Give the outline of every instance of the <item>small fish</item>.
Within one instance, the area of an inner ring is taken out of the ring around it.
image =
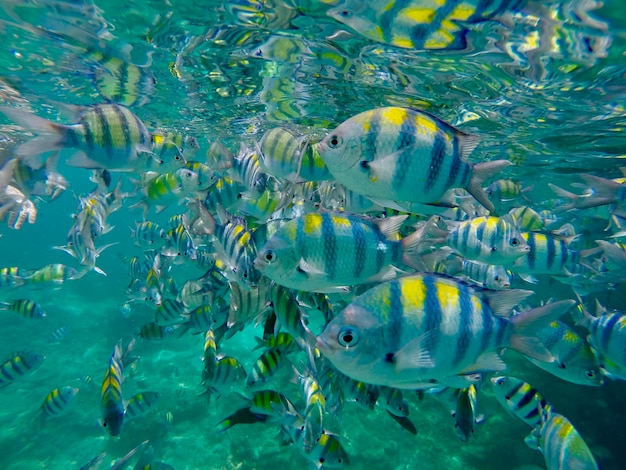
[[[376,404],[387,411],[391,414],[397,417],[407,417],[409,413],[408,403],[400,389],[390,387],[380,386],[378,388],[378,397]]]
[[[135,229],[131,229],[131,238],[135,240],[135,245],[143,248],[152,249],[158,249],[167,243],[168,239],[167,232],[156,223],[149,221],[143,222],[136,222]]]
[[[124,421],[124,406],[122,394],[123,369],[122,356],[122,344],[121,339],[116,345],[113,353],[109,360],[109,364],[102,383],[101,392],[102,425],[107,431],[110,436],[114,437],[120,435]]]
[[[476,387],[472,384],[470,387],[461,389],[458,395],[454,414],[455,422],[455,428],[457,436],[461,442],[468,442],[470,437],[474,432],[474,427],[477,420],[476,413]]]
[[[545,233],[529,232],[524,232],[521,234],[529,249],[524,255],[509,263],[507,267],[517,274],[547,274],[566,275],[575,270],[575,266],[579,263],[579,253],[569,248],[569,242],[560,237]]]
[[[397,234],[406,216],[377,219],[336,212],[332,213],[323,212],[306,214],[282,225],[259,251],[255,264],[262,273],[277,283],[289,288],[317,292],[345,292],[345,287],[387,279],[396,275],[399,266],[420,267],[420,246],[431,243],[424,231],[419,230],[397,242]]]
[[[57,417],[62,415],[68,411],[75,403],[76,397],[79,391],[78,388],[66,386],[67,387],[58,388],[51,391],[44,400],[41,406],[42,413],[46,416],[51,417]]]
[[[445,272],[452,275],[459,276],[471,282],[488,289],[497,290],[510,289],[513,275],[504,266],[498,265],[494,265],[463,259],[459,257],[455,257],[450,260],[447,260],[442,263],[446,266]]]
[[[146,392],[137,393],[128,400],[124,412],[124,419],[129,420],[139,416],[143,416],[151,409],[161,396],[160,393],[149,391],[144,391]]]
[[[540,411],[548,405],[542,394],[535,388],[529,384],[521,380],[514,377],[504,376],[495,376],[490,378],[495,396],[499,403],[510,413],[534,428],[540,425],[541,421]]]
[[[179,323],[184,320],[182,316],[186,311],[184,304],[174,299],[164,299],[161,304],[157,308],[155,314],[155,323],[159,325],[167,325]]]
[[[317,347],[341,372],[355,379],[368,383],[401,388],[415,388],[428,379],[444,380],[449,377],[475,372],[502,370],[505,366],[496,351],[503,347],[510,347],[522,353],[540,360],[555,360],[536,337],[535,332],[563,314],[575,303],[571,300],[555,302],[507,319],[499,315],[507,313],[531,292],[514,290],[492,292],[475,290],[457,280],[430,274],[416,274],[380,284],[360,295],[329,323],[317,340]]]
[[[254,363],[248,373],[247,384],[249,388],[255,387],[270,380],[286,362],[286,354],[283,348],[275,347],[264,352]]]
[[[49,339],[50,342],[57,342],[62,340],[68,334],[71,329],[71,327],[65,325],[56,329],[50,334]]]
[[[279,127],[266,131],[259,144],[260,164],[263,170],[272,175],[281,178],[294,182],[300,182],[299,173],[303,155],[303,149],[305,142],[302,137],[298,137],[286,128]]]
[[[25,273],[18,267],[7,267],[5,268],[0,268],[0,288],[11,288],[18,287],[26,283],[25,277],[24,279]]]
[[[609,312],[605,312],[601,315],[596,317],[593,316],[582,307],[575,314],[577,324],[589,329],[590,334],[588,338],[589,343],[596,353],[600,364],[605,374],[611,377],[626,380],[626,359],[624,352],[626,349],[626,313],[617,310]]]
[[[21,351],[13,354],[4,362],[0,366],[0,389],[5,387],[12,383],[16,380],[25,375],[33,372],[40,367],[45,359],[45,356],[29,351]]]
[[[550,405],[541,409],[541,423],[527,437],[525,441],[529,447],[541,450],[548,470],[570,469],[599,470],[598,466],[593,455],[582,437],[567,418],[553,411]]]
[[[74,108],[77,123],[70,125],[64,125],[50,121],[16,108],[0,107],[0,112],[39,136],[19,146],[15,153],[33,168],[39,168],[43,163],[39,157],[43,153],[64,148],[75,148],[83,152],[67,160],[69,165],[87,168],[105,168],[109,170],[138,171],[148,166],[150,155],[150,135],[145,126],[137,116],[125,107],[115,104],[102,104],[92,106]]]
[[[487,216],[475,218],[458,223],[450,230],[447,240],[447,245],[455,250],[464,258],[494,265],[505,265],[512,262],[528,253],[530,249],[522,235],[512,221],[505,217],[498,217]]]
[[[552,362],[543,362],[528,358],[534,364],[556,376],[573,383],[591,386],[602,386],[604,382],[598,360],[593,351],[584,339],[573,329],[566,324],[558,320],[552,322],[544,328],[536,332],[537,337],[556,359]]]
[[[323,468],[341,468],[348,467],[350,463],[348,455],[341,443],[337,435],[325,432],[321,436],[314,444],[310,452],[304,452],[302,441],[304,437],[304,433],[297,428],[291,427],[289,431],[294,442],[299,445],[298,447],[303,450],[302,454],[315,465],[318,469]]]
[[[67,280],[75,280],[81,278],[87,271],[80,271],[62,264],[57,263],[44,266],[36,270],[31,271],[24,276],[24,280],[31,284],[41,285],[50,284],[54,287],[58,287]]]
[[[9,302],[0,302],[0,309],[8,310],[12,311],[25,318],[33,318],[33,319],[46,317],[46,314],[42,307],[37,303],[31,300],[27,299],[19,299]]]
[[[486,208],[493,213],[494,207],[481,186],[482,181],[510,165],[509,161],[503,160],[474,164],[467,163],[465,159],[479,143],[479,138],[464,133],[439,119],[420,111],[397,107],[383,107],[361,113],[345,121],[323,139],[317,149],[335,179],[352,191],[376,199],[431,204],[439,202],[446,191],[452,188],[464,188]]]
[[[181,332],[176,330],[183,328],[183,324],[169,325],[161,325],[155,322],[151,322],[141,326],[139,331],[138,336],[145,340],[154,341],[162,340],[175,335],[180,336]]]
[[[202,376],[203,380],[202,383],[206,388],[206,393],[219,396],[231,391],[235,387],[243,386],[243,383],[247,376],[246,372],[243,366],[236,358],[225,356],[215,361],[214,367],[209,368],[205,359],[205,367]]]

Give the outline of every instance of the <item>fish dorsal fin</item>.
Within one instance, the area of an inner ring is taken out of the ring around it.
[[[475,135],[460,133],[458,135],[459,147],[461,155],[461,158],[465,159],[470,155],[480,142],[480,137]]]

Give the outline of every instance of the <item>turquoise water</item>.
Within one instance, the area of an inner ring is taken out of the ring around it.
[[[3,105],[23,107],[46,119],[70,124],[74,121],[58,111],[59,104],[90,105],[117,99],[97,84],[111,58],[137,66],[144,79],[127,104],[151,131],[169,131],[195,137],[201,145],[195,159],[202,161],[211,143],[220,141],[235,153],[242,141],[253,148],[268,129],[283,126],[318,141],[338,124],[360,112],[389,105],[422,108],[482,140],[470,157],[472,163],[507,158],[516,164],[502,174],[523,184],[535,209],[552,208],[550,182],[579,194],[586,189],[581,173],[620,179],[623,165],[626,27],[621,1],[530,2],[494,20],[465,24],[467,45],[463,50],[400,47],[368,38],[367,31],[349,28],[325,13],[340,2],[261,1],[257,2],[169,1],[23,2],[3,1],[0,16],[0,100]],[[244,403],[236,392],[209,401],[200,394],[204,337],[200,334],[149,341],[139,338],[132,352],[140,359],[124,369],[123,395],[126,400],[139,391],[155,391],[162,395],[151,411],[126,423],[119,438],[111,438],[101,426],[100,386],[114,346],[121,337],[125,346],[155,314],[147,301],[129,301],[129,258],[144,255],[128,235],[143,211],[130,207],[140,199],[135,194],[106,219],[112,229],[94,242],[96,247],[113,244],[99,255],[96,264],[107,276],[92,271],[59,285],[31,283],[13,289],[0,283],[0,301],[27,298],[39,303],[48,315],[43,319],[22,318],[11,311],[1,312],[0,357],[25,349],[47,356],[42,366],[0,390],[0,468],[79,468],[104,452],[100,468],[108,468],[143,441],[150,441],[142,462],[161,461],[179,469],[257,469],[313,466],[294,445],[282,446],[278,427],[270,424],[239,425],[219,434],[215,425]],[[328,415],[327,429],[338,434],[350,458],[350,468],[428,468],[465,469],[543,468],[543,457],[522,442],[530,429],[501,409],[488,385],[479,392],[479,412],[487,417],[467,444],[457,440],[449,412],[431,397],[405,392],[417,436],[403,430],[380,407],[370,411],[346,401],[341,415]],[[529,381],[577,427],[604,470],[623,468],[625,433],[621,418],[625,410],[623,382],[608,380],[603,387],[587,387],[558,380],[510,350],[505,356],[509,374]],[[0,267],[15,266],[26,272],[57,262],[80,270],[79,262],[54,246],[64,245],[78,209],[77,197],[92,192],[91,171],[65,164],[73,150],[64,149],[57,168],[70,185],[58,198],[30,196],[38,211],[36,222],[11,229],[6,218],[0,226]],[[621,218],[605,206],[573,218],[580,250],[621,230]],[[261,350],[252,350],[264,327],[251,323],[219,345],[219,352],[237,358],[248,371]],[[51,390],[65,386],[80,387],[75,405],[60,417],[41,420],[40,404]],[[551,299],[577,298],[571,286],[541,274],[536,285],[517,280],[513,287],[535,290],[532,305]],[[2,162],[12,157],[16,145],[32,136],[3,117],[0,144]],[[623,286],[597,283],[584,301],[622,308]],[[305,404],[300,387],[290,381],[289,366],[266,386],[283,392],[300,408]],[[205,271],[185,261],[173,265],[169,273],[179,287]],[[152,208],[146,218],[165,227],[170,216],[186,212],[185,206],[173,204],[157,215]],[[130,193],[139,174],[113,173],[113,186],[121,177],[124,191]],[[50,343],[50,333],[63,326],[70,327],[66,337]],[[310,318],[316,335],[324,324],[316,311]],[[123,468],[133,468],[143,452],[138,452]],[[248,395],[244,380],[235,390]],[[129,89],[130,77],[118,78]],[[302,364],[303,353],[293,360]]]

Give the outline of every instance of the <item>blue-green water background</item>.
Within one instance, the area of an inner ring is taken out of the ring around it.
[[[507,173],[534,187],[535,195],[551,197],[546,183],[576,181],[576,173],[590,172],[609,178],[619,177],[624,150],[626,18],[621,0],[610,0],[591,13],[594,23],[566,21],[556,47],[538,54],[510,54],[495,46],[504,26],[491,21],[472,27],[469,52],[397,49],[370,41],[325,16],[325,5],[307,1],[293,18],[260,27],[239,24],[218,1],[95,1],[110,35],[104,44],[118,50],[132,45],[131,59],[138,64],[149,63],[157,85],[147,104],[132,109],[150,129],[163,128],[196,136],[205,150],[209,141],[222,140],[235,150],[239,141],[254,142],[269,128],[288,123],[318,135],[356,113],[383,105],[419,106],[483,139],[472,157],[474,161],[508,157],[518,164]],[[148,438],[157,458],[178,468],[282,468],[309,464],[294,447],[281,447],[276,428],[262,425],[239,426],[219,435],[213,426],[237,405],[228,396],[210,404],[198,394],[203,340],[201,335],[160,342],[139,342],[134,351],[141,359],[124,383],[125,397],[146,389],[164,395],[156,410],[125,425],[121,438],[111,439],[96,422],[100,416],[99,388],[112,348],[120,337],[129,338],[152,317],[152,310],[136,305],[128,316],[121,312],[130,278],[123,258],[139,254],[127,234],[141,214],[127,205],[108,219],[116,228],[99,243],[118,243],[101,254],[98,264],[109,276],[91,273],[56,290],[47,288],[0,292],[3,300],[27,296],[39,302],[49,314],[43,321],[27,320],[6,312],[1,318],[0,355],[23,349],[35,350],[47,356],[41,369],[0,391],[0,468],[78,468],[96,455],[106,452],[103,468]],[[496,469],[543,465],[542,455],[523,444],[528,427],[505,413],[488,390],[480,395],[481,412],[488,417],[467,445],[455,438],[452,419],[436,401],[409,396],[417,437],[402,430],[380,409],[369,412],[347,403],[340,428],[353,468],[407,468]],[[0,76],[23,95],[16,100],[3,91],[2,100],[9,104],[29,102],[38,115],[67,122],[50,103],[92,104],[104,101],[96,89],[83,43],[60,34],[52,38],[20,25],[27,24],[53,29],[51,8],[33,3],[15,18],[9,1],[0,19]],[[509,352],[509,373],[529,380],[576,426],[605,470],[624,468],[626,433],[623,425],[625,384],[610,382],[598,389],[562,382]],[[72,186],[56,201],[39,203],[39,220],[16,231],[0,226],[0,265],[32,269],[51,263],[76,264],[68,255],[50,247],[64,244],[76,207],[76,196],[92,190],[87,171],[61,165],[60,169]],[[66,385],[81,386],[76,406],[63,417],[38,425],[39,404],[51,389]],[[259,331],[250,327],[223,344],[223,350],[248,365],[259,354],[250,350]],[[211,28],[246,28],[253,36],[241,45],[210,41]],[[538,286],[536,302],[552,297],[573,297],[570,289],[547,279]],[[535,31],[530,20],[510,33],[509,42],[519,44]],[[8,149],[23,137],[14,127],[4,126],[2,144]],[[48,335],[62,324],[72,327],[65,340],[50,345]],[[288,54],[271,47],[271,38],[288,39],[293,46]],[[620,291],[602,294],[601,300],[619,308]],[[183,209],[173,207],[150,219],[160,221]],[[586,2],[563,2],[562,16]],[[283,386],[297,397],[299,388],[283,379]],[[86,375],[94,378],[91,390],[79,379]],[[201,272],[180,272],[180,278],[199,276]],[[280,106],[291,111],[285,118],[275,110]],[[178,78],[172,70],[178,56]]]

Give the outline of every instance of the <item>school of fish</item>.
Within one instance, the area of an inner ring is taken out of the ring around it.
[[[377,405],[406,432],[417,435],[413,409],[439,401],[453,418],[449,429],[467,447],[485,419],[479,402],[494,396],[507,412],[530,426],[525,444],[542,453],[547,469],[599,469],[581,428],[559,412],[559,401],[548,402],[534,386],[506,373],[511,349],[558,379],[576,385],[595,387],[626,380],[626,312],[599,304],[596,294],[617,291],[626,280],[626,180],[581,173],[575,185],[550,182],[551,198],[537,197],[533,182],[512,158],[492,158],[481,150],[482,130],[446,122],[433,109],[389,100],[368,108],[357,102],[347,118],[317,126],[295,126],[289,120],[301,112],[296,101],[271,100],[282,94],[298,96],[297,86],[284,76],[264,83],[260,95],[269,103],[262,134],[238,132],[236,144],[150,123],[141,111],[154,97],[157,80],[151,53],[144,63],[133,63],[126,47],[100,34],[105,19],[60,0],[41,1],[49,19],[37,25],[22,19],[22,2],[15,0],[4,6],[8,25],[48,40],[66,42],[93,79],[95,102],[79,106],[39,97],[45,108],[2,92],[0,107],[13,142],[0,161],[0,219],[4,230],[28,230],[74,186],[92,185],[91,191],[74,195],[74,213],[49,228],[51,240],[63,239],[57,263],[38,266],[0,266],[0,313],[6,318],[45,323],[55,313],[41,305],[39,291],[54,292],[81,278],[106,287],[110,279],[100,260],[117,258],[130,273],[120,314],[146,319],[139,328],[116,339],[95,335],[111,352],[79,385],[50,383],[37,412],[42,422],[71,418],[85,394],[100,392],[100,408],[88,411],[112,439],[124,434],[129,420],[154,420],[168,390],[128,387],[141,362],[142,343],[169,345],[183,337],[197,337],[197,393],[181,399],[205,400],[207,408],[223,398],[240,405],[205,432],[228,433],[231,427],[259,424],[278,431],[281,444],[293,448],[293,465],[340,469],[351,464],[339,418],[356,404],[371,413]],[[288,63],[309,46],[287,35],[267,36],[298,19],[323,15],[345,34],[386,47],[431,51],[467,49],[470,30],[496,18],[518,18],[527,1],[427,0],[359,2],[355,0],[308,2],[236,0],[222,8],[233,23],[184,40],[167,71],[188,90],[192,100],[202,100],[192,69],[206,42],[244,45],[263,39],[255,54]],[[29,376],[45,368],[54,350],[30,350],[26,340],[23,351],[1,351],[0,388],[28,384]],[[143,442],[118,459],[113,468],[174,468],[154,457],[153,443]],[[240,97],[253,92],[254,83],[229,83],[228,76],[248,59],[215,64],[219,95]],[[236,335],[256,328],[255,360],[245,360],[229,345]],[[306,52],[340,70],[344,53],[328,44],[326,49]],[[161,17],[144,37],[147,44],[158,44],[163,30],[174,27]],[[72,324],[50,330],[49,345],[71,340]],[[128,227],[111,225],[110,217],[122,211]],[[603,233],[587,229],[589,218],[605,223]],[[105,456],[101,454],[80,468],[99,468]],[[133,256],[114,254],[115,245],[124,245]],[[15,85],[14,95],[28,97],[30,92]],[[554,299],[541,297],[556,282]],[[507,49],[519,61],[523,47]],[[545,56],[557,53],[542,45]]]

